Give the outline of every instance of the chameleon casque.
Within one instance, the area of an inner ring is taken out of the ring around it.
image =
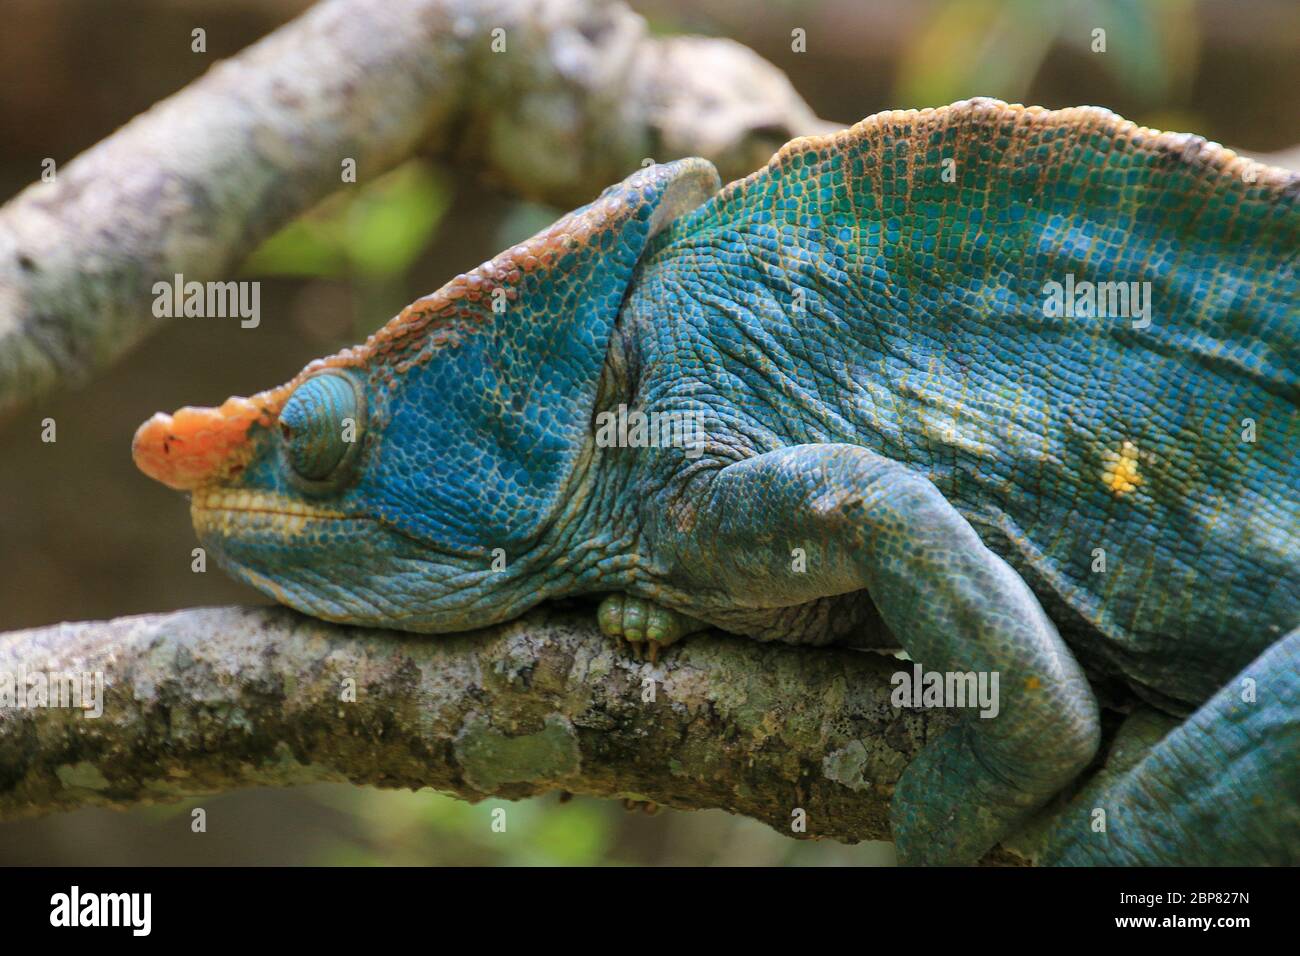
[[[963,719],[907,767],[893,798],[892,826],[903,862],[972,863],[1087,768],[1100,746],[1098,686],[1116,686],[1184,721],[1104,791],[1105,834],[1079,814],[1058,824],[1041,857],[1047,863],[1297,863],[1300,854],[1300,305],[1295,272],[1300,176],[1249,161],[1196,136],[1149,131],[1092,106],[1054,111],[978,98],[938,109],[880,113],[832,136],[791,141],[761,170],[722,189],[712,164],[695,158],[644,168],[554,225],[408,307],[362,345],[312,363],[287,385],[220,405],[155,416],[137,431],[133,456],[146,474],[188,493],[199,539],[232,574],[290,606],[327,620],[427,632],[463,631],[511,618],[549,597],[604,594],[598,617],[605,632],[657,648],[708,626],[760,639],[815,644],[895,641],[927,670],[1000,673],[1000,714]],[[698,446],[606,447],[595,440],[595,416],[618,407],[693,415],[703,430]],[[1047,308],[1047,283],[1136,283],[1149,291],[1149,321]]]

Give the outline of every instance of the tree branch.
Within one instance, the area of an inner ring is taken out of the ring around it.
[[[471,800],[526,797],[552,790],[648,800],[680,809],[721,808],[758,819],[789,835],[796,807],[807,812],[807,835],[848,842],[889,838],[887,808],[894,781],[922,744],[953,722],[950,712],[897,710],[889,703],[890,677],[900,664],[892,658],[850,650],[789,647],[711,634],[692,637],[655,664],[637,661],[598,632],[589,613],[546,611],[476,634],[432,637],[328,625],[281,608],[217,608],[45,627],[0,635],[0,677],[30,683],[30,674],[103,673],[103,715],[94,719],[73,708],[0,708],[0,818],[15,818],[90,805],[127,806],[252,786],[282,786],[328,780],[387,787],[431,787]]]
[[[430,636],[331,625],[280,607],[199,609],[0,633],[0,821],[95,805],[123,808],[237,789],[335,781],[389,788],[432,788],[469,800],[526,798],[555,790],[646,801],[683,810],[719,808],[762,821],[787,836],[847,842],[890,839],[888,803],[902,771],[923,746],[955,723],[954,710],[896,708],[890,700],[898,659],[858,650],[767,644],[714,633],[691,636],[656,664],[635,659],[596,629],[591,612],[541,608],[515,621],[468,635]],[[1107,734],[1106,757],[1065,794],[1070,807],[1093,805],[1106,785],[1134,764],[1178,723],[1178,719],[1138,706]],[[31,700],[31,686],[97,674],[103,678],[100,716]],[[1060,798],[984,859],[985,865],[1032,861],[1068,802]],[[801,809],[807,829],[791,827]]]
[[[789,137],[826,130],[778,70],[747,49],[728,40],[651,37],[643,20],[615,0],[406,0],[326,0],[145,113],[56,172],[55,182],[34,184],[0,209],[0,417],[60,382],[85,380],[161,323],[152,314],[153,284],[178,274],[199,281],[222,277],[272,232],[341,186],[342,161],[354,158],[361,183],[422,150],[445,158],[522,194],[567,206],[586,201],[650,157],[662,160],[693,154],[713,159],[727,178],[749,173]]]

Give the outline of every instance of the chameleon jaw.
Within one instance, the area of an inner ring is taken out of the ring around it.
[[[196,532],[203,536],[214,535],[224,539],[234,538],[251,533],[271,534],[280,537],[298,537],[316,523],[362,520],[341,512],[312,505],[303,501],[274,493],[249,489],[231,489],[218,487],[196,489],[191,499],[191,516]]]

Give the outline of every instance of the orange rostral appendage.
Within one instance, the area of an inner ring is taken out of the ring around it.
[[[251,449],[248,443],[248,430],[252,423],[269,421],[271,412],[260,403],[248,398],[232,397],[219,407],[183,407],[173,415],[158,413],[141,425],[134,436],[132,454],[137,467],[147,475],[175,489],[192,490],[229,476],[232,470],[246,462]]]

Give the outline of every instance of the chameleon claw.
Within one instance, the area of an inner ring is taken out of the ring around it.
[[[660,809],[659,805],[652,801],[648,800],[639,800],[631,798],[624,798],[622,802],[624,809],[628,812],[635,812],[639,811],[650,816],[656,815]]]

